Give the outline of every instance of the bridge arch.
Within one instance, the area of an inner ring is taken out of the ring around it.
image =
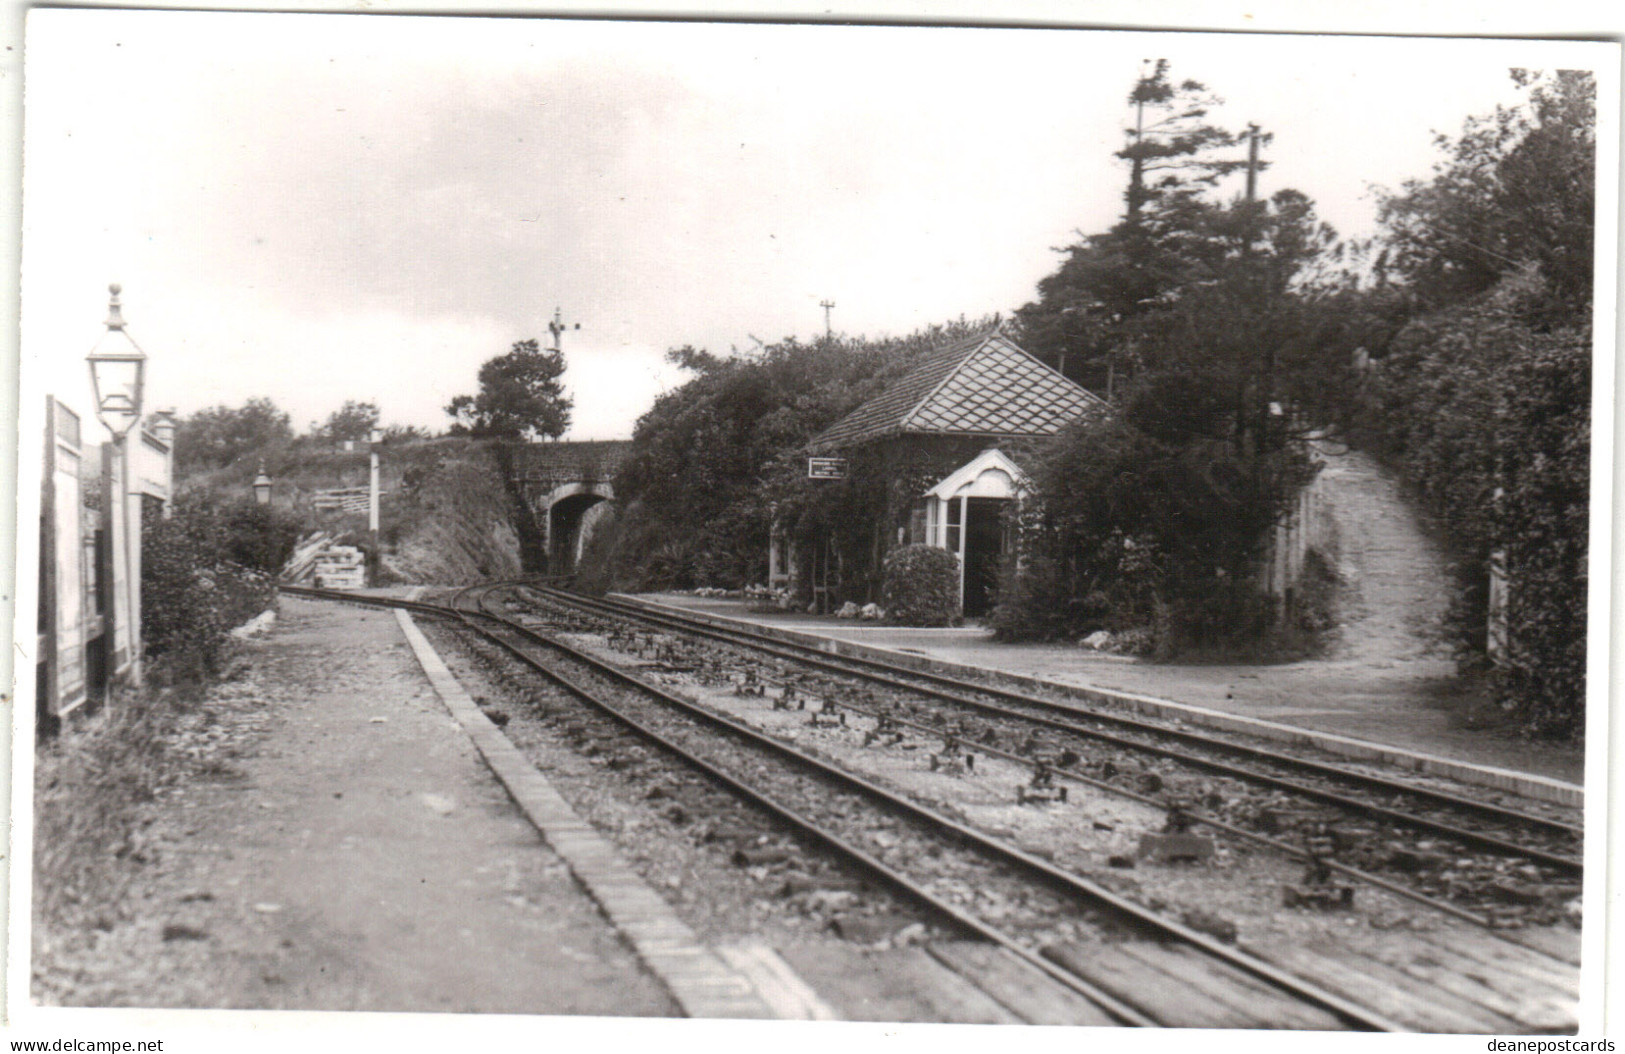
[[[521,525],[523,564],[529,570],[565,573],[573,570],[595,527],[607,514],[616,498],[612,482],[622,462],[631,453],[630,440],[583,440],[501,444],[500,458],[510,491],[527,509]]]
[[[606,481],[572,481],[555,486],[536,502],[537,510],[544,522],[549,572],[564,573],[573,570],[598,524],[608,512],[615,497],[612,484]]]

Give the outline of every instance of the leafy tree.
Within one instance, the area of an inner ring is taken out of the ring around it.
[[[1152,646],[1169,651],[1187,643],[1254,638],[1269,625],[1271,610],[1252,584],[1268,530],[1313,470],[1302,444],[1290,442],[1335,402],[1323,336],[1340,287],[1323,272],[1334,258],[1335,237],[1304,194],[1287,188],[1263,200],[1215,201],[1210,194],[1220,178],[1247,166],[1247,160],[1214,152],[1234,149],[1257,132],[1231,133],[1206,122],[1215,99],[1196,81],[1173,85],[1160,61],[1138,80],[1128,99],[1136,115],[1120,158],[1130,163],[1125,217],[1110,230],[1072,245],[1060,269],[1039,284],[1039,299],[1018,311],[1024,342],[1074,378],[1109,393],[1122,412],[1111,419],[1086,422],[1064,434],[1035,460],[1034,495],[1018,528],[1022,563],[1007,576],[993,623],[1007,637],[1066,634],[1098,628],[1109,615],[1114,629],[1152,627]]]
[[[1187,214],[1189,254],[1180,261],[1179,282],[1110,335],[1132,345],[1135,375],[1119,384],[1116,416],[1079,423],[1033,459],[1032,494],[1016,524],[1021,563],[1008,569],[992,623],[1005,638],[1074,636],[1101,628],[1141,632],[1144,646],[1167,655],[1193,645],[1246,646],[1271,628],[1274,611],[1253,583],[1269,530],[1315,471],[1302,444],[1289,441],[1301,427],[1300,411],[1313,410],[1325,365],[1314,336],[1319,307],[1310,282],[1334,237],[1302,193],[1283,189],[1266,201],[1192,205]]]
[[[446,407],[447,414],[453,418],[452,433],[513,439],[556,438],[569,427],[572,400],[565,396],[559,379],[567,368],[561,352],[552,349],[542,350],[534,338],[516,342],[509,353],[490,359],[481,366],[478,376],[480,389],[477,396],[458,395]]]
[[[1526,103],[1467,120],[1460,137],[1437,136],[1436,143],[1447,156],[1435,166],[1433,179],[1407,182],[1400,193],[1385,193],[1380,199],[1382,273],[1403,282],[1425,307],[1434,308],[1481,294],[1528,263],[1537,263],[1548,285],[1548,297],[1539,309],[1545,321],[1579,320],[1590,312],[1592,289],[1596,144],[1594,75],[1581,71],[1558,71],[1554,76],[1514,69],[1512,79],[1529,93]]]
[[[1144,215],[1135,223],[1121,222],[1105,233],[1087,236],[1065,249],[1062,266],[1038,282],[1038,298],[1016,311],[1023,348],[1098,394],[1111,396],[1121,375],[1136,368],[1131,329],[1135,318],[1155,309],[1187,282],[1193,265],[1191,231],[1203,222],[1204,206],[1181,200],[1176,206]]]
[[[1223,256],[1214,255],[1165,306],[1138,319],[1133,331],[1141,367],[1150,383],[1169,373],[1203,382],[1230,402],[1230,436],[1239,452],[1265,453],[1328,423],[1323,410],[1337,399],[1344,365],[1320,339],[1334,297],[1317,277],[1335,242],[1335,231],[1317,219],[1311,200],[1288,188],[1261,202],[1240,202],[1210,211],[1213,242],[1226,246]]]
[[[378,427],[380,413],[376,403],[346,400],[341,409],[333,412],[324,424],[314,430],[315,437],[326,442],[363,441],[368,439],[372,430]]]
[[[178,420],[175,438],[175,457],[177,468],[181,473],[226,466],[246,456],[263,456],[265,451],[284,445],[292,438],[289,416],[266,398],[252,398],[239,408],[215,406]]]

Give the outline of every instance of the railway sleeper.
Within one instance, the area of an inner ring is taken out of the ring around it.
[[[1184,832],[1162,832],[1158,833],[1146,832],[1141,835],[1136,855],[1141,860],[1159,863],[1174,863],[1178,862],[1199,863],[1211,859],[1216,851],[1213,839]]]
[[[1308,908],[1320,910],[1344,910],[1353,908],[1355,889],[1351,886],[1338,884],[1316,885],[1296,885],[1288,884],[1282,886],[1282,906],[1289,909]]]

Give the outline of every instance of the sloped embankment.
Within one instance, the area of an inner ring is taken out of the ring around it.
[[[524,508],[509,491],[493,445],[464,437],[385,443],[380,452],[380,560],[382,583],[465,585],[491,578],[513,578],[522,574],[520,518]],[[349,451],[302,440],[222,468],[191,473],[178,482],[183,495],[209,496],[226,501],[250,501],[250,482],[261,469],[273,479],[272,505],[298,520],[308,539],[320,531],[339,544],[372,548],[364,499],[369,475],[369,454],[364,445]],[[360,504],[347,510],[317,505],[339,487],[360,496]]]
[[[381,510],[383,551],[379,563],[388,578],[405,583],[464,585],[486,580],[518,577],[522,572],[519,533],[514,522],[514,506],[490,449],[478,443],[426,443],[412,451],[411,463],[402,471],[399,487],[385,498]]]

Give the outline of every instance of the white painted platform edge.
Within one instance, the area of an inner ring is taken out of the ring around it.
[[[831,653],[876,658],[899,665],[952,675],[981,674],[1017,685],[1046,689],[1127,708],[1143,714],[1252,735],[1276,741],[1309,745],[1343,757],[1386,764],[1578,808],[1584,806],[1584,787],[1549,777],[1463,761],[1399,747],[1164,699],[1102,688],[1050,681],[998,668],[948,660],[871,644],[853,642],[801,629],[787,629],[734,617],[667,604],[628,594],[614,596],[654,609],[764,632],[782,639],[811,645]]]
[[[747,977],[709,949],[597,831],[579,817],[545,777],[481,711],[440,658],[407,612],[396,608],[396,618],[434,690],[523,813],[561,858],[645,965],[664,984],[686,1016],[704,1018],[776,1018],[784,1000],[768,1000]]]

